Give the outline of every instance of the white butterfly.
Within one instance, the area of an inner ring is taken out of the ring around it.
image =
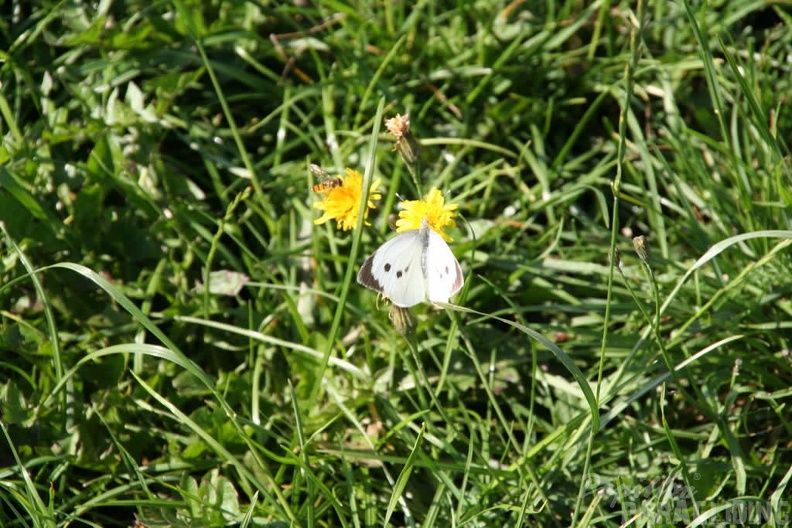
[[[419,229],[404,232],[387,241],[371,256],[365,261],[358,274],[357,281],[366,287],[379,292],[392,301],[394,305],[401,307],[410,307],[428,299],[431,303],[440,302],[448,302],[449,298],[460,290],[464,282],[462,271],[459,263],[449,247],[440,235],[430,228],[425,218]]]

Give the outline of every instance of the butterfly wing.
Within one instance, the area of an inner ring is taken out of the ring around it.
[[[424,301],[426,297],[426,288],[422,266],[422,260],[427,242],[427,238],[423,236],[420,230],[411,230],[400,234],[387,241],[370,257],[365,261],[358,274],[357,281],[364,286],[381,293],[392,301],[394,305],[402,307],[409,307]]]
[[[428,228],[428,241],[425,253],[424,272],[426,279],[427,297],[432,302],[448,302],[449,298],[462,288],[464,280],[460,265],[450,248],[440,235]]]

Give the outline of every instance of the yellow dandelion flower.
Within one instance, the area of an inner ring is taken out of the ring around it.
[[[445,200],[441,192],[437,188],[433,188],[420,200],[406,200],[401,202],[402,209],[399,213],[399,218],[396,223],[397,233],[416,229],[420,229],[422,221],[426,219],[431,229],[440,234],[447,243],[453,239],[442,231],[446,227],[455,227],[457,223],[452,219],[457,215],[453,212],[458,208],[458,204],[445,204]]]
[[[363,174],[347,167],[345,177],[340,177],[341,183],[330,188],[323,189],[324,193],[321,201],[313,203],[313,207],[325,212],[320,218],[314,220],[314,224],[319,225],[323,224],[330,220],[336,220],[341,230],[351,230],[356,226],[360,210],[360,203],[363,190]],[[376,179],[372,184],[369,193],[367,207],[364,214],[365,219],[368,215],[368,211],[375,208],[375,203],[381,199],[381,194],[377,189],[381,183],[381,179]]]

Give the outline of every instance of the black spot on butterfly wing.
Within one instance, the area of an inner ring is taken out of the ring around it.
[[[397,270],[396,274],[396,278],[400,280],[403,276],[407,274],[410,268],[409,264],[408,266],[401,270]]]
[[[384,286],[374,277],[373,268],[375,253],[365,261],[360,270],[357,277],[357,282],[369,288],[380,292],[384,292]],[[396,269],[395,276],[398,280],[405,276],[409,269],[409,265],[403,269],[397,270]],[[393,268],[392,264],[387,262],[381,267],[385,274],[390,274]]]
[[[425,233],[428,229],[409,231],[399,234],[383,244],[373,255],[366,260],[358,274],[358,282],[390,299],[393,304],[400,307],[409,307],[423,301],[425,297],[425,281],[419,281],[415,271],[424,268],[425,251],[428,239]],[[421,242],[420,246],[416,246],[416,242]]]

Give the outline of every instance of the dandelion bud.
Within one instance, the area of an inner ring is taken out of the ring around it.
[[[410,128],[409,113],[402,116],[397,113],[396,117],[385,120],[385,126],[389,132],[395,136],[396,140],[393,150],[398,150],[402,159],[407,166],[412,170],[419,160],[420,148],[418,142],[412,134]]]
[[[639,257],[646,265],[650,265],[651,258],[651,254],[650,247],[647,240],[645,236],[641,235],[633,238],[633,245],[636,252]]]
[[[413,332],[415,327],[415,321],[409,308],[404,308],[394,305],[392,305],[389,312],[389,318],[397,331],[401,334],[405,335]]]
[[[612,252],[609,248],[609,255],[608,253],[609,261],[610,262],[615,262],[615,266],[618,268],[621,268],[621,260],[619,248],[615,247],[612,250]]]

